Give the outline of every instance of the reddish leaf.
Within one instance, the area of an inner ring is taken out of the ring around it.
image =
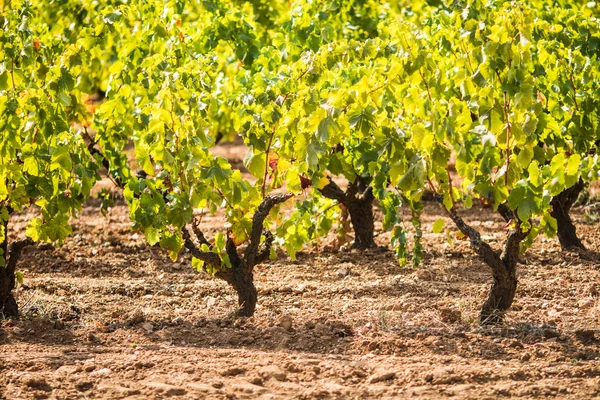
[[[273,171],[276,170],[278,163],[278,157],[274,154],[270,154],[269,156],[269,160],[268,164],[269,166]]]
[[[301,185],[302,189],[305,189],[311,186],[312,184],[312,180],[301,175],[299,178],[300,178]]]

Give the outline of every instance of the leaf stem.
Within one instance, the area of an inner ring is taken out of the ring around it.
[[[571,71],[569,71],[569,79],[571,84],[573,88],[573,97],[575,108],[578,112],[579,110],[579,109],[576,97],[576,93],[577,89],[574,82],[573,76],[573,72]]]
[[[448,178],[449,192],[450,197],[452,204],[452,208],[454,208],[456,202],[455,201],[453,193],[453,186],[452,179],[449,168],[447,167],[446,169]]]
[[[424,76],[420,69],[419,72],[419,73],[425,84],[427,91],[428,97],[430,102],[432,102],[432,96],[431,98],[430,88],[427,82],[424,77]]]
[[[473,66],[472,68],[470,56],[468,51],[466,47],[464,42],[461,42],[462,49],[464,50],[467,60],[467,65],[470,70],[471,75],[474,75]]]
[[[16,86],[14,76],[14,57],[12,57],[11,60],[11,79],[13,91],[16,91]]]
[[[96,149],[97,142],[94,137],[93,139],[88,131],[87,127],[83,126],[83,131],[85,136],[89,141],[88,147],[88,151],[93,158],[98,162],[97,156],[102,157],[103,160],[102,165],[105,167],[107,176],[115,186],[115,187],[122,188],[125,186],[123,184],[119,184],[110,174],[110,165],[107,160],[104,156],[101,151]]]
[[[304,75],[308,73],[312,67],[312,65],[311,65],[295,79],[297,80],[295,81],[299,81]]]
[[[178,160],[179,173],[179,177],[180,181],[184,188],[186,188],[187,184],[184,173],[183,168],[183,162],[180,156],[179,157],[180,143],[179,132],[175,132],[174,101],[175,103],[174,95],[171,95],[170,113],[171,121],[171,127],[170,127],[175,139],[175,154]]]
[[[224,194],[221,190],[222,189],[218,188],[215,187],[216,192],[218,193],[225,202],[230,209],[232,209],[234,208],[231,204],[227,199]]]
[[[505,185],[508,186],[508,177],[510,161],[510,150],[509,145],[511,133],[511,124],[509,118],[510,102],[507,98],[507,94],[504,90],[504,108],[506,127],[507,131],[506,138],[506,158],[505,162],[506,168],[504,179],[505,181]]]
[[[274,125],[271,135],[270,134],[268,145],[266,149],[265,160],[265,166],[262,185],[262,196],[264,199],[265,195],[267,178],[269,165],[269,160],[270,150],[275,133],[275,127]]]
[[[439,196],[438,192],[435,187],[429,176],[427,176],[427,180],[429,185],[435,196]]]

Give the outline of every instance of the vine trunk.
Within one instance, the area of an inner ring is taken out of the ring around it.
[[[557,220],[557,234],[560,244],[563,249],[572,249],[574,248],[585,249],[585,247],[577,235],[576,228],[569,214],[570,210],[585,186],[583,181],[579,180],[576,184],[560,193],[552,199],[551,203],[552,209],[551,215]]]

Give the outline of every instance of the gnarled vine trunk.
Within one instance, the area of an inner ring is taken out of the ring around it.
[[[253,281],[253,269],[247,261],[255,262],[256,258],[254,256],[252,260],[248,260],[239,256],[234,241],[230,238],[227,239],[226,250],[231,262],[231,270],[222,273],[222,278],[228,282],[236,291],[238,295],[238,302],[239,308],[236,314],[241,317],[250,317],[254,314],[256,307],[258,293]],[[258,239],[260,241],[260,230]]]
[[[202,251],[193,241],[189,232],[183,228],[184,245],[193,256],[216,268],[215,276],[225,281],[236,290],[238,297],[238,306],[237,315],[241,317],[251,317],[255,311],[258,297],[258,293],[253,281],[253,270],[255,266],[268,259],[274,238],[270,231],[263,229],[263,224],[271,209],[276,205],[284,202],[292,197],[291,193],[272,195],[265,197],[254,214],[249,243],[242,256],[239,252],[233,239],[228,234],[225,249],[230,263],[230,267],[225,266],[220,253],[212,251],[212,246],[206,239],[204,235],[195,224],[192,229],[198,243],[208,246],[210,251]],[[264,243],[261,244],[261,238],[264,234],[265,238]]]
[[[504,314],[510,307],[513,303],[517,287],[517,267],[519,252],[519,245],[522,239],[521,234],[518,230],[512,230],[509,234],[504,250],[500,257],[490,257],[486,260],[486,264],[491,268],[493,277],[493,282],[489,292],[488,297],[483,306],[480,315],[480,323],[483,325],[494,325],[502,322]]]
[[[517,265],[520,252],[520,244],[527,236],[529,232],[523,232],[518,223],[516,228],[510,230],[501,255],[498,255],[488,244],[482,240],[479,232],[464,222],[453,208],[448,213],[461,232],[469,238],[471,247],[492,270],[493,282],[486,300],[481,309],[480,320],[480,325],[497,325],[503,321],[505,313],[513,303],[517,287]],[[499,211],[507,222],[516,218],[511,210],[504,204],[499,206]]]
[[[333,199],[344,205],[347,209],[349,213],[355,236],[355,241],[353,247],[360,250],[376,247],[374,236],[374,224],[373,203],[375,198],[370,187],[364,188],[364,183],[360,177],[354,182],[349,184],[348,188],[345,192],[336,184],[330,179],[330,183],[319,191],[327,198]]]
[[[0,267],[0,317],[9,318],[18,318],[18,306],[12,292],[15,286],[15,278],[14,271],[10,271],[8,267],[8,261],[6,267]],[[3,251],[3,255],[7,258],[8,252],[7,239],[0,245],[0,247]]]
[[[16,286],[16,278],[15,273],[17,262],[24,247],[34,244],[32,240],[28,238],[24,240],[17,241],[10,246],[8,244],[8,220],[4,224],[5,239],[0,245],[0,249],[2,249],[2,256],[5,260],[5,266],[0,268],[0,317],[7,318],[18,318],[19,312],[17,303],[12,291]]]
[[[239,307],[237,314],[242,317],[251,317],[254,313],[256,308],[258,293],[253,281],[253,273],[245,268],[233,268],[231,286],[235,289],[238,295],[238,303]]]
[[[576,228],[569,214],[570,210],[585,186],[583,181],[579,180],[576,184],[560,193],[551,200],[552,209],[551,214],[557,221],[557,234],[560,244],[563,249],[570,249],[574,248],[585,249],[585,247],[577,235]]]
[[[374,239],[374,226],[373,203],[373,199],[370,195],[366,197],[356,197],[348,199],[345,204],[350,215],[353,228],[355,235],[355,239],[354,248],[361,250],[369,248],[376,247]]]

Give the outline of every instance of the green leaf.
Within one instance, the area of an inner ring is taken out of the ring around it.
[[[529,164],[529,165],[527,169],[529,174],[529,181],[530,183],[533,187],[541,189],[542,187],[543,181],[540,168],[537,162],[538,161],[534,161]]]
[[[319,124],[317,131],[317,136],[320,141],[324,142],[331,138],[332,134],[334,135],[339,132],[339,126],[335,120],[329,116],[322,120]]]
[[[567,165],[567,175],[572,176],[577,176],[579,172],[579,169],[581,160],[581,156],[577,154],[574,154],[569,157]]]
[[[529,201],[524,201],[518,206],[517,210],[517,214],[520,220],[525,222],[529,220],[533,211],[533,210]]]
[[[145,173],[151,176],[155,174],[154,164],[153,166],[148,149],[146,146],[141,146],[136,146],[136,159],[142,168]]]
[[[26,235],[36,242],[44,240],[43,239],[43,233],[41,228],[42,226],[42,221],[41,219],[36,217],[36,218],[31,219],[28,224],[26,230]]]
[[[28,157],[23,159],[23,172],[35,176],[40,176],[39,171],[38,160],[34,157]]]
[[[249,150],[244,160],[244,164],[248,170],[254,177],[261,180],[264,176],[266,161],[266,157],[265,153],[260,153],[256,154],[253,150]]]
[[[0,202],[8,197],[8,189],[6,185],[6,181],[4,177],[0,176]]]
[[[60,104],[66,107],[71,106],[72,104],[70,95],[64,92],[59,92],[57,96],[58,100],[59,100]]]
[[[524,169],[528,168],[531,161],[533,159],[534,153],[532,149],[528,147],[526,147],[521,149],[517,157],[517,162],[519,163],[520,167]]]
[[[194,257],[192,257],[192,267],[198,271],[199,272],[201,272],[202,271],[205,264],[204,261],[198,259]]]
[[[2,206],[0,209],[0,219],[3,221],[8,221],[10,217],[10,215],[6,206]]]
[[[114,11],[109,13],[103,14],[102,18],[105,24],[109,24],[111,25],[118,21],[120,21],[122,16],[122,12],[120,10],[116,10]]]
[[[183,246],[183,240],[181,232],[171,232],[167,231],[162,233],[163,235],[160,240],[160,246],[165,249],[169,250],[169,257],[174,261],[176,261],[179,253]]]
[[[512,210],[517,209],[520,203],[520,202],[524,200],[526,196],[526,187],[522,182],[521,184],[513,189],[510,193],[508,199],[508,205]]]
[[[445,220],[440,218],[441,219],[437,219],[432,226],[432,230],[434,234],[435,232],[436,234],[442,232],[445,226]]]
[[[148,244],[152,246],[160,242],[160,231],[157,229],[151,226],[150,226],[146,228],[145,227],[144,232],[145,238]]]
[[[215,247],[219,252],[223,252],[225,250],[226,238],[224,234],[220,232],[215,235]]]
[[[61,152],[56,154],[52,157],[52,162],[49,168],[53,171],[58,169],[62,169],[65,173],[70,173],[72,168],[72,162],[70,154],[67,152]]]
[[[297,166],[293,165],[287,170],[285,177],[286,188],[294,194],[300,194],[303,190],[300,178],[300,173]]]
[[[16,271],[15,273],[15,277],[18,284],[23,285],[24,282],[23,273],[19,271]]]
[[[432,132],[424,127],[423,124],[417,123],[419,124],[414,125],[412,129],[412,136],[414,145],[418,148],[423,150],[428,151],[432,148],[433,142],[434,137]]]
[[[418,189],[423,186],[425,179],[425,163],[423,159],[418,156],[413,156],[411,162],[407,172],[399,179],[397,185],[402,191],[407,192]]]
[[[42,228],[44,232],[44,236],[48,238],[48,240],[53,241],[57,241],[61,242],[65,239],[72,233],[72,229],[69,223],[69,215],[65,214],[57,214],[52,218],[45,222]]]

